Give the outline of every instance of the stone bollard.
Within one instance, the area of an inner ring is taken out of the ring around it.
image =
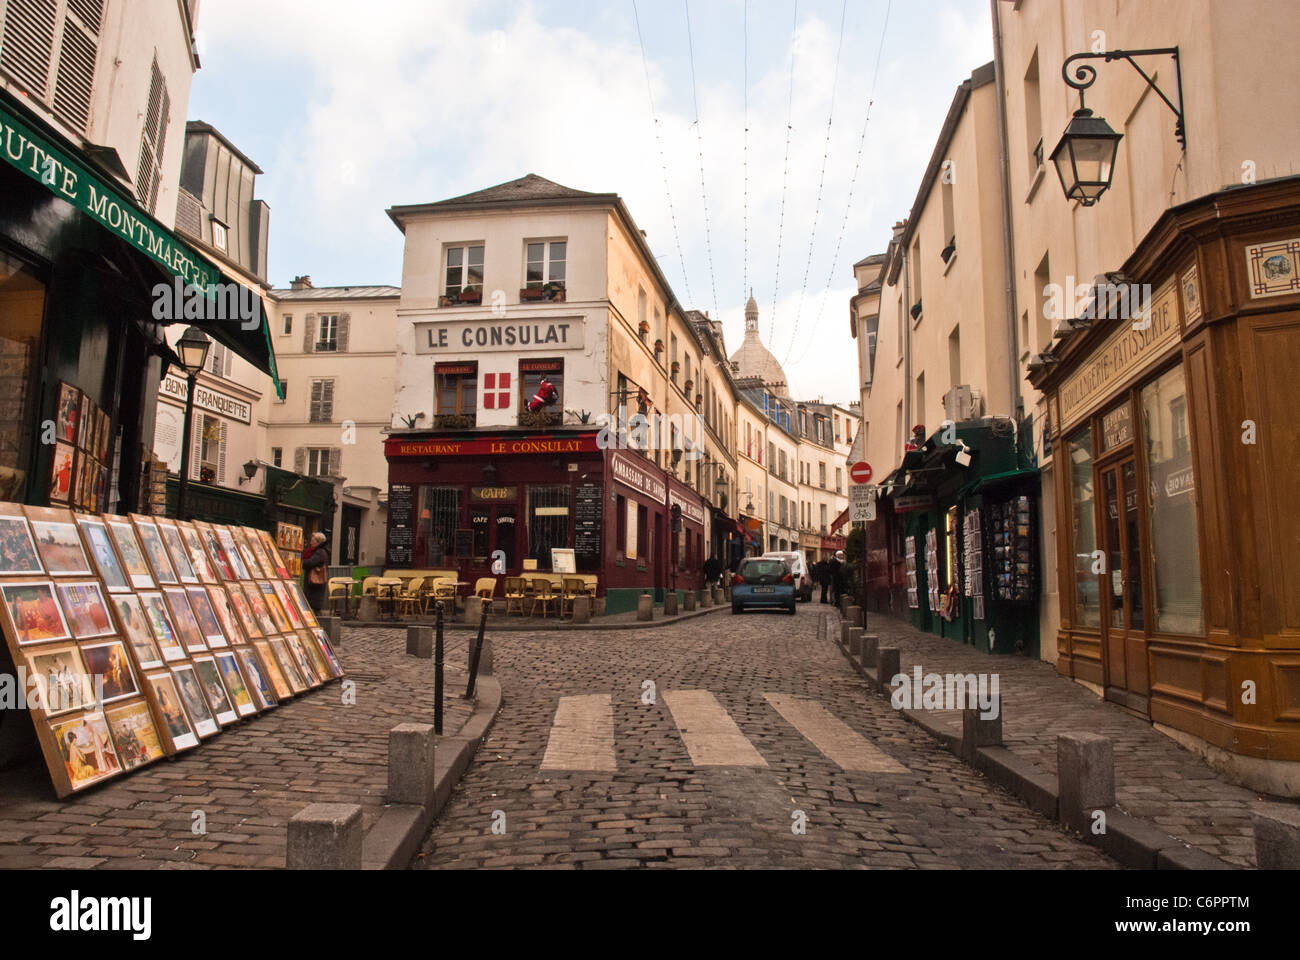
[[[994,714],[986,719],[980,709],[967,707],[962,710],[962,757],[968,761],[972,761],[977,750],[982,747],[1002,745],[1002,705],[999,694],[992,697],[989,712]]]
[[[878,647],[877,651],[876,666],[877,683],[882,694],[887,698],[891,696],[890,685],[892,678],[900,673],[900,649],[891,647]]]
[[[341,623],[339,617],[330,615],[317,615],[317,621],[329,640],[331,646],[336,648],[341,647]]]
[[[407,627],[407,636],[406,651],[407,655],[423,659],[430,659],[433,655],[433,627],[412,625]]]
[[[862,656],[862,628],[850,626],[848,629],[848,652],[850,657],[860,661]]]
[[[1255,810],[1253,819],[1257,865],[1259,870],[1300,870],[1300,809],[1279,805],[1270,805]]]
[[[374,621],[379,619],[378,608],[378,598],[373,594],[361,596],[357,616],[359,621]]]
[[[1115,804],[1115,788],[1113,748],[1109,738],[1094,734],[1081,733],[1057,736],[1057,769],[1059,788],[1059,818],[1064,825],[1085,834],[1091,821],[1091,811],[1110,807]]]
[[[288,823],[286,853],[286,868],[298,870],[360,870],[362,866],[362,807],[355,804],[318,803],[309,805],[294,815]]]
[[[850,626],[847,621],[841,621],[839,625],[839,636],[838,643],[841,648],[847,651]]]
[[[697,610],[697,592],[693,590],[687,590],[684,595],[683,603],[685,612],[691,612]]]
[[[719,586],[714,586],[712,589],[712,597],[714,605],[722,605],[726,599],[725,597],[723,588]]]
[[[699,591],[699,603],[701,607],[708,607],[712,605],[712,588],[707,585]]]
[[[478,671],[479,675],[490,675],[493,671],[493,652],[491,639],[485,637],[482,642]],[[469,671],[476,639],[471,639],[467,646],[466,670]]]
[[[574,623],[586,623],[590,621],[591,617],[591,597],[584,595],[575,598],[573,602],[572,613],[572,618]]]
[[[862,650],[861,661],[864,667],[871,665],[875,665],[877,661],[879,635],[874,633],[868,633],[864,631],[862,634]]]
[[[649,594],[642,594],[638,598],[637,621],[649,621],[653,619],[653,597]]]
[[[665,594],[663,612],[665,616],[677,616],[678,612],[678,598],[675,590],[670,590]]]
[[[852,626],[859,627],[863,626],[862,609],[855,605],[848,605],[846,613],[848,621]]]
[[[433,725],[407,722],[391,728],[389,736],[387,802],[423,805],[428,803],[433,793],[435,782],[435,734]]]

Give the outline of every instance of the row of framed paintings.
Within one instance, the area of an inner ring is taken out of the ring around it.
[[[48,502],[96,511],[102,509],[107,503],[109,480],[108,464],[112,448],[111,419],[107,411],[100,409],[89,396],[70,384],[60,382],[53,421],[53,438],[54,450],[48,494]]]
[[[0,617],[14,662],[26,676],[27,699],[58,795],[64,796],[167,755],[189,749],[226,726],[342,676],[344,671],[296,582],[283,580],[257,530],[141,516],[92,516],[56,509],[5,503],[0,508]]]

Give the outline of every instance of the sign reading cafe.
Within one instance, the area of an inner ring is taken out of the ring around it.
[[[514,351],[538,347],[556,350],[583,348],[584,342],[584,324],[580,316],[550,321],[506,320],[436,322],[416,323],[415,341],[417,353],[453,353],[493,351]]]

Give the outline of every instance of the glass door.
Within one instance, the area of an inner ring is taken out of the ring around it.
[[[1105,557],[1103,596],[1107,597],[1107,614],[1105,626],[1105,652],[1106,686],[1145,696],[1149,693],[1145,654],[1145,610],[1142,575],[1143,527],[1140,521],[1138,475],[1135,458],[1130,457],[1102,468],[1100,472],[1103,507],[1103,549]]]

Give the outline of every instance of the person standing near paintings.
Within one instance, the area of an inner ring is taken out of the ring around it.
[[[303,550],[301,556],[301,563],[303,571],[303,589],[309,604],[316,615],[321,614],[325,605],[328,574],[329,551],[326,545],[327,537],[323,532],[318,531],[313,534],[309,543]]]

